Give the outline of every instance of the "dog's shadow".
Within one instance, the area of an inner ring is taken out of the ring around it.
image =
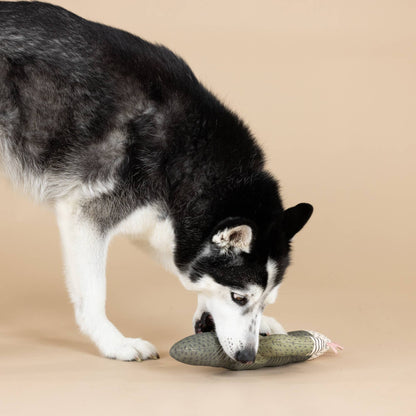
[[[0,342],[0,350],[13,352],[16,346],[35,348],[41,347],[54,348],[74,353],[85,354],[89,356],[102,357],[93,342],[79,331],[75,319],[72,306],[63,288],[59,293],[44,287],[41,291],[36,289],[32,292],[30,288],[23,287],[21,291],[11,290],[6,297],[5,292],[0,293]],[[137,318],[132,315],[113,321],[121,330],[125,330],[126,336],[140,336],[157,345],[166,345],[166,340],[174,339],[177,335],[174,328],[164,322],[157,322],[154,327],[145,327],[137,334]],[[163,356],[168,356],[168,352],[162,351]],[[158,323],[161,328],[154,330]]]
[[[76,337],[49,335],[45,331],[29,329],[25,329],[14,333],[13,332],[13,337],[17,340],[31,345],[44,346],[75,351],[85,354],[92,355],[97,355],[97,352],[93,344],[86,339],[85,340],[79,339],[81,340],[73,339]]]
[[[1,347],[6,349],[10,346],[22,345],[39,346],[48,346],[86,353],[92,355],[96,354],[94,346],[79,333],[73,316],[72,307],[63,289],[59,294],[44,288],[36,287],[32,290],[24,286],[19,290],[13,286],[8,293],[5,289],[0,295],[0,322],[1,338],[5,340]],[[7,284],[7,279],[2,282]]]

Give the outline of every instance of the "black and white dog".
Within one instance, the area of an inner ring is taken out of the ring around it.
[[[92,339],[104,356],[125,360],[139,360],[159,357],[153,345],[139,338],[125,338],[108,319],[105,312],[106,290],[105,266],[109,241],[116,233],[124,233],[145,241],[164,265],[179,277],[185,288],[198,293],[198,306],[194,318],[195,332],[215,330],[225,352],[234,359],[243,362],[253,362],[257,350],[259,333],[277,333],[285,331],[274,319],[262,316],[263,308],[276,299],[278,288],[289,262],[290,240],[307,222],[312,212],[311,204],[302,203],[287,210],[283,209],[276,180],[264,169],[264,155],[244,123],[204,88],[184,61],[165,47],[149,43],[129,33],[85,20],[59,7],[39,2],[0,2],[0,164],[7,177],[39,201],[51,204],[56,210],[63,246],[68,288],[80,329]]]

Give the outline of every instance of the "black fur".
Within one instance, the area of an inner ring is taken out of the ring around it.
[[[123,31],[85,20],[59,7],[37,2],[0,2],[0,127],[10,130],[12,150],[26,171],[36,176],[49,171],[59,178],[70,176],[84,184],[115,179],[115,190],[83,202],[84,213],[105,233],[138,207],[155,201],[173,221],[176,240],[175,262],[179,269],[185,270],[191,266],[191,278],[196,279],[207,271],[220,283],[239,287],[250,281],[266,286],[267,278],[264,265],[269,256],[279,261],[280,269],[276,284],[280,281],[288,262],[289,240],[304,224],[311,214],[304,206],[290,210],[290,219],[286,221],[276,180],[265,171],[262,151],[243,122],[202,86],[185,62],[163,46],[152,44]],[[198,254],[221,222],[225,225],[236,221],[251,224],[255,233],[255,241],[250,254],[223,256],[212,249],[211,256],[199,258]],[[107,144],[108,134],[116,130],[121,131],[126,142]]]

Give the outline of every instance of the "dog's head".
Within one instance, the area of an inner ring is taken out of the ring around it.
[[[242,218],[227,218],[215,227],[203,250],[192,264],[190,272],[191,290],[198,291],[198,308],[194,318],[195,332],[215,330],[224,351],[232,358],[241,362],[253,362],[258,349],[259,331],[262,314],[266,305],[274,302],[277,296],[278,287],[289,262],[290,240],[307,222],[313,210],[311,205],[303,203],[284,211],[279,219],[263,234],[256,228],[256,224]]]

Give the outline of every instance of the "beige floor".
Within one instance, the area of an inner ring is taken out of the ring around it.
[[[314,204],[316,211],[309,225],[294,241],[294,260],[277,302],[268,312],[290,329],[318,329],[346,347],[342,354],[282,368],[237,373],[219,369],[191,367],[174,362],[167,354],[172,343],[190,333],[195,296],[183,290],[178,281],[125,240],[115,240],[109,258],[109,316],[127,335],[144,337],[159,347],[161,360],[142,363],[124,363],[100,358],[91,344],[77,332],[64,286],[58,236],[52,212],[13,192],[4,180],[0,184],[0,415],[251,415],[269,411],[277,415],[416,415],[415,390],[415,290],[416,80],[416,7],[413,1],[236,1],[126,1],[111,2],[66,0],[56,2],[83,16],[119,27],[167,45],[182,55],[206,84],[246,119],[267,152],[270,170],[280,178],[286,207],[304,200]]]

